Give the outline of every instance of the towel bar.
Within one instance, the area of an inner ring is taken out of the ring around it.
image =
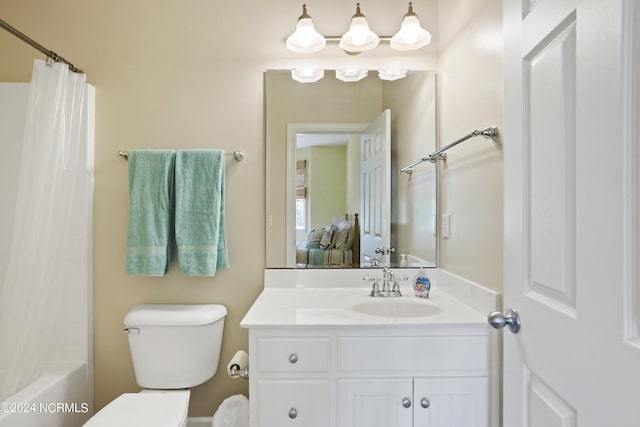
[[[241,161],[245,158],[245,153],[241,151],[235,151],[232,153],[225,153],[225,155],[233,155],[234,159],[237,161]],[[120,150],[117,154],[121,157],[125,159],[125,160],[128,159],[128,151],[124,150]]]

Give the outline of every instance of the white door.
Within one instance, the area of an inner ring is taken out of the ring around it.
[[[391,189],[390,178],[390,153],[391,139],[390,110],[386,109],[365,129],[361,136],[361,205],[360,226],[361,232],[360,265],[368,265],[375,256],[384,262],[384,257],[375,253],[376,248],[390,248],[390,193]]]
[[[628,58],[633,50],[638,51],[638,1],[631,0],[504,0],[505,93],[503,141],[505,172],[505,244],[504,307],[518,309],[523,327],[517,335],[504,330],[503,426],[508,427],[598,427],[640,426],[640,370],[638,252],[638,139],[635,130],[638,114],[638,68]]]

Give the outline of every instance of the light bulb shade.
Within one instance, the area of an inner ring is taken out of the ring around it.
[[[336,78],[344,82],[357,82],[368,76],[368,70],[348,69],[342,70],[335,70]]]
[[[407,76],[407,70],[382,69],[384,70],[378,70],[378,75],[381,80],[392,81],[398,80],[403,78]]]
[[[317,32],[311,18],[300,18],[296,26],[296,31],[287,38],[286,43],[287,49],[297,53],[309,53],[316,52],[324,48],[326,44],[324,36]]]
[[[359,2],[357,5],[356,12],[353,16],[350,25],[349,31],[342,36],[339,45],[339,47],[348,53],[360,53],[375,48],[378,44],[380,40],[378,36],[374,32],[370,30],[368,23],[364,15],[360,11]]]
[[[313,83],[318,81],[324,77],[324,69],[294,69],[291,71],[292,75],[292,79],[302,83]]]
[[[428,45],[431,41],[431,34],[420,26],[420,21],[414,13],[413,15],[405,15],[401,24],[400,30],[391,38],[390,47],[396,50],[404,51],[417,49]]]

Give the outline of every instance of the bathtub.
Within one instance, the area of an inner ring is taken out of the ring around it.
[[[82,363],[63,363],[49,366],[43,374],[31,384],[22,390],[0,403],[0,427],[80,427],[93,415],[93,394],[86,364]]]

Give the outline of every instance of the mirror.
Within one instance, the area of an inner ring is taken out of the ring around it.
[[[406,77],[395,81],[380,80],[377,71],[369,71],[368,76],[357,82],[344,82],[335,78],[335,71],[327,70],[323,78],[315,83],[300,83],[292,79],[291,70],[270,70],[265,73],[266,191],[266,268],[338,268],[367,267],[387,261],[393,266],[435,266],[437,261],[436,212],[436,165],[427,161],[413,168],[412,174],[400,173],[400,169],[434,151],[436,146],[435,93],[435,73],[430,71],[410,71]],[[368,172],[364,170],[363,154],[369,146],[375,152],[384,141],[377,137],[381,133],[390,136],[385,157],[386,171],[376,167]],[[380,237],[383,246],[394,248],[395,252],[385,257],[367,250],[367,237]],[[372,123],[383,120],[386,113],[388,128],[383,130],[372,128]],[[384,188],[389,195],[389,200],[379,203]],[[356,236],[355,214],[359,231]]]

